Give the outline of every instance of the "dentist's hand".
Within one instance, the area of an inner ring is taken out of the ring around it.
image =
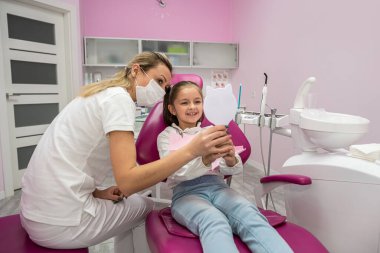
[[[93,193],[93,196],[96,198],[112,200],[112,201],[117,202],[123,199],[124,197],[124,196],[117,186],[112,186],[103,190],[96,189]]]
[[[197,134],[188,145],[190,151],[194,158],[201,156],[207,156],[211,155],[212,159],[216,159],[225,156],[228,152],[229,154],[231,147],[226,143],[230,143],[231,136],[227,134],[225,126],[220,125],[218,126],[213,126],[206,129]]]

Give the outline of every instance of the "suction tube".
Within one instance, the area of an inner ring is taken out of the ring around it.
[[[316,79],[315,77],[309,77],[309,78],[305,80],[299,89],[297,93],[297,95],[295,99],[293,108],[296,109],[304,109],[305,107],[307,96],[309,93],[311,86],[315,83]]]

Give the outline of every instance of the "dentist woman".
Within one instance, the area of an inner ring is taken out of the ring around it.
[[[20,217],[23,225],[32,240],[39,245],[50,248],[82,248],[98,244],[111,237],[115,237],[115,252],[133,252],[132,229],[142,223],[153,207],[153,201],[134,193],[136,193],[161,181],[189,162],[197,157],[207,155],[215,159],[223,156],[229,152],[231,148],[228,144],[230,139],[223,126],[212,127],[201,134],[186,146],[157,161],[140,166],[136,165],[136,151],[134,139],[135,103],[142,106],[151,106],[162,99],[165,93],[164,88],[170,83],[172,67],[168,59],[162,54],[154,52],[144,52],[134,57],[124,70],[118,73],[111,79],[85,86],[81,94],[67,105],[52,122],[37,145],[22,180],[22,189]],[[117,185],[104,189],[97,189],[111,169]],[[117,205],[112,201],[120,201]]]

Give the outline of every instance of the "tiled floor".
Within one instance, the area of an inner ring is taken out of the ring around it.
[[[231,187],[245,196],[250,200],[254,202],[255,201],[253,193],[253,186],[258,183],[260,178],[263,176],[263,172],[252,167],[253,166],[246,165],[242,174],[234,176],[232,180]],[[15,191],[14,197],[6,198],[0,201],[0,217],[18,213],[19,211],[19,204],[21,192],[20,190]],[[113,253],[113,240],[111,239],[100,244],[90,247],[90,253]],[[273,192],[272,196],[274,200],[277,212],[285,214],[284,204],[281,190],[277,190]],[[168,200],[171,196],[171,192],[163,183],[161,187],[161,192],[162,198],[167,198]],[[113,185],[113,180],[112,175],[109,175],[104,183],[104,186]],[[268,205],[272,210],[271,204]],[[146,253],[144,252],[136,252],[139,253]],[[158,208],[163,207],[159,205]]]

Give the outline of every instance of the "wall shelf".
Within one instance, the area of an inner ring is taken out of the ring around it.
[[[191,68],[195,70],[206,69],[219,69],[232,70],[238,68],[238,43],[232,43],[201,42],[193,41],[179,41],[124,38],[88,37],[84,37],[84,66],[85,83],[97,81],[94,74],[102,79],[111,77],[115,72],[115,68],[123,69],[126,65],[135,55],[144,51],[154,51],[164,53],[170,60],[174,68],[182,69],[187,68]]]
[[[152,40],[139,39],[117,38],[84,37],[85,58],[84,67],[115,67],[124,66],[137,54],[143,51],[154,51],[161,52],[167,55],[171,61],[174,67],[216,68],[233,69],[238,67],[238,43],[232,43],[197,42],[187,41],[174,41]]]

